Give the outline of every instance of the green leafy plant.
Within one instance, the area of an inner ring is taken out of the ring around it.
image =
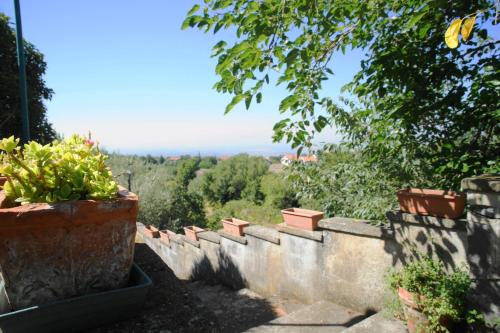
[[[42,145],[33,141],[21,147],[18,140],[11,136],[0,141],[0,173],[7,178],[4,189],[7,201],[12,205],[17,204],[42,203],[52,203],[69,200],[80,200],[85,199],[108,200],[116,197],[118,189],[111,172],[105,163],[107,156],[101,153],[98,146],[83,136],[74,135],[69,138],[59,141],[55,140],[52,144]]]
[[[448,332],[448,328],[443,325],[443,318],[453,322],[457,322],[466,319],[470,322],[472,320],[477,322],[482,320],[482,315],[478,314],[474,310],[467,312],[465,300],[466,296],[470,290],[472,282],[467,272],[457,268],[453,273],[448,274],[441,262],[426,257],[420,260],[412,262],[407,265],[399,272],[392,272],[388,278],[390,287],[396,292],[399,287],[403,288],[410,292],[414,293],[414,301],[422,312],[426,315],[429,321],[429,327],[432,332]]]

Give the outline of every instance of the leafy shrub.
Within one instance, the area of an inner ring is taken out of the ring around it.
[[[207,227],[212,230],[216,230],[222,228],[221,221],[223,218],[234,217],[253,223],[263,225],[270,224],[274,224],[282,222],[280,210],[266,204],[262,205],[256,204],[253,202],[244,199],[242,200],[236,200],[227,202],[224,206],[221,206],[214,209],[208,218]]]
[[[268,173],[262,178],[260,187],[265,199],[266,204],[277,209],[282,209],[292,207],[298,207],[299,204],[296,193],[292,188],[290,182],[285,179],[283,175],[279,174]]]
[[[327,216],[339,216],[371,220],[378,222],[385,222],[385,212],[397,207],[396,191],[412,184],[412,176],[407,176],[388,162],[384,165],[369,162],[361,153],[338,148],[332,150],[334,151],[320,153],[318,163],[305,164],[295,163],[288,168],[288,179],[300,200],[301,205],[308,208],[324,211]]]
[[[42,145],[32,141],[22,147],[18,146],[19,140],[12,137],[0,140],[0,150],[4,152],[0,157],[0,173],[9,178],[4,187],[5,195],[9,202],[22,204],[46,202],[51,203],[68,200],[91,199],[104,200],[116,198],[118,189],[111,172],[105,163],[107,156],[101,153],[98,147],[82,136],[74,135],[69,138],[46,145]]]
[[[202,197],[195,193],[188,192],[184,186],[191,176],[192,164],[190,159],[185,159],[176,164],[168,163],[161,164],[148,161],[156,158],[146,159],[136,156],[125,156],[111,153],[108,163],[115,173],[122,184],[126,184],[128,179],[127,171],[131,171],[131,189],[140,197],[138,220],[145,224],[150,224],[162,228],[166,228],[176,231],[180,231],[184,225],[193,225],[203,226],[205,222],[205,215]]]
[[[389,275],[389,283],[391,288],[395,291],[401,287],[411,292],[424,297],[418,297],[414,300],[428,318],[431,332],[448,332],[447,328],[442,323],[442,318],[448,318],[453,321],[458,321],[464,319],[466,315],[465,299],[471,288],[471,280],[467,272],[459,269],[450,274],[447,274],[442,263],[426,257],[420,260],[412,262],[407,265],[399,272],[394,272]]]
[[[263,197],[260,191],[260,181],[263,175],[267,172],[269,165],[263,158],[257,157],[251,157],[245,154],[241,154],[221,162],[214,168],[204,174],[201,188],[204,196],[211,203],[225,204],[227,202],[232,200],[247,199],[256,202],[262,201]]]

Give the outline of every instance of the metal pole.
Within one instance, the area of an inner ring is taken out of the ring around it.
[[[27,86],[26,77],[25,62],[23,41],[22,28],[20,7],[19,0],[14,0],[15,13],[16,21],[16,37],[17,53],[19,73],[20,94],[21,106],[21,138],[22,142],[27,143],[30,139],[29,116],[28,109],[28,105]]]

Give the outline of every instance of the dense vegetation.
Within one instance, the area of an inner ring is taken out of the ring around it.
[[[20,102],[20,98],[19,81],[16,50],[15,32],[10,25],[8,17],[0,13],[0,126],[0,137],[3,138],[12,136],[17,137],[21,137]],[[26,70],[29,100],[28,101],[31,140],[32,139],[40,143],[49,143],[56,137],[56,133],[46,118],[46,109],[43,101],[51,99],[53,92],[50,88],[46,87],[43,77],[47,66],[43,55],[30,42],[24,41],[26,64]]]
[[[295,163],[278,173],[269,172],[271,162],[261,157],[254,157],[244,154],[237,155],[229,159],[217,161],[214,157],[192,157],[184,156],[181,160],[174,162],[154,157],[124,156],[112,154],[108,162],[121,185],[127,186],[128,178],[126,171],[132,171],[131,189],[141,196],[139,220],[145,223],[178,230],[183,226],[193,224],[213,229],[221,228],[220,220],[226,217],[235,217],[259,224],[273,224],[282,222],[281,209],[291,207],[302,207],[324,211],[327,216],[342,216],[383,222],[385,212],[397,206],[395,192],[400,188],[401,183],[383,170],[372,165],[368,168],[368,163],[360,153],[333,146],[332,150],[320,152],[318,163]]]
[[[121,186],[128,186],[128,171],[131,171],[131,189],[140,196],[139,220],[144,223],[178,231],[185,225],[197,225],[215,229],[220,228],[220,220],[225,217],[236,217],[260,224],[277,223],[281,221],[280,209],[299,205],[290,183],[285,180],[284,174],[274,174],[269,172],[270,162],[260,157],[253,157],[243,154],[235,156],[227,160],[219,161],[213,157],[191,157],[185,156],[180,160],[174,162],[150,156],[127,156],[111,154],[108,163]]]
[[[397,1],[361,0],[352,1],[304,0],[277,1],[243,0],[234,1],[212,0],[194,6],[183,23],[183,28],[192,27],[216,33],[224,29],[237,36],[233,45],[222,40],[214,46],[213,56],[219,58],[215,70],[221,79],[214,85],[217,91],[234,95],[225,112],[244,100],[247,110],[253,101],[261,102],[266,86],[276,79],[277,84],[285,84],[289,95],[282,100],[279,109],[286,117],[275,125],[275,141],[285,139],[295,148],[310,148],[312,136],[331,123],[344,134],[344,144],[362,153],[368,167],[392,173],[395,164],[400,171],[395,174],[401,184],[409,181],[415,185],[430,185],[458,189],[460,179],[467,176],[500,170],[498,148],[500,144],[499,58],[498,43],[492,37],[495,12],[495,0],[470,1],[422,0]],[[338,104],[322,88],[323,81],[332,78],[331,64],[338,52],[346,53],[352,49],[360,49],[367,55],[361,62],[361,69],[343,89],[347,93]],[[459,48],[449,49],[444,40],[446,28],[454,19],[478,14],[470,38],[461,42]]]

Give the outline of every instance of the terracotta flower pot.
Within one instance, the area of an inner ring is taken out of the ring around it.
[[[422,308],[416,302],[423,302],[426,298],[422,295],[418,295],[403,288],[399,286],[398,291],[398,295],[403,305],[403,309],[407,323],[408,333],[430,333],[429,326],[429,321],[426,315],[422,312]],[[442,326],[448,327],[451,323],[450,317],[441,317],[439,321]]]
[[[144,232],[148,237],[153,238],[159,238],[160,236],[159,230],[155,227],[151,225],[147,225],[145,228]]]
[[[401,211],[414,214],[425,215],[448,218],[458,218],[463,215],[466,201],[466,194],[449,191],[425,189],[413,189],[401,190],[397,192],[398,199]]]
[[[167,230],[159,230],[160,240],[164,242],[167,245],[171,244],[170,243],[170,236]]]
[[[281,210],[285,224],[288,226],[294,227],[306,230],[317,230],[318,222],[324,217],[323,212],[316,211],[299,208],[290,208]]]
[[[185,234],[187,238],[194,241],[198,241],[199,240],[198,235],[201,232],[205,231],[204,229],[194,226],[186,226],[188,227],[184,227]]]
[[[248,226],[249,226],[249,222],[234,218],[227,218],[223,220],[222,219],[224,231],[230,234],[237,236],[243,236],[244,234],[244,228]]]
[[[7,295],[10,301],[11,310],[15,310],[82,295],[123,287],[127,285],[133,261],[138,205],[138,199],[136,195],[121,188],[118,199],[106,201],[83,200],[62,202],[51,205],[47,204],[31,204],[9,208],[0,208],[0,265]]]

